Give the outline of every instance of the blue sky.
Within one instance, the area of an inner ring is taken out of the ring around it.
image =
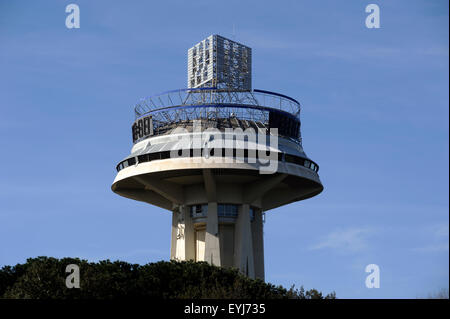
[[[96,260],[109,258],[141,263],[169,259],[171,215],[161,209],[117,196],[109,189],[115,175],[115,165],[130,152],[131,144],[132,105],[142,98],[162,91],[186,87],[186,49],[212,33],[232,38],[234,24],[236,40],[253,48],[253,87],[290,95],[303,103],[302,132],[306,153],[320,165],[320,175],[326,189],[317,197],[267,212],[265,227],[265,260],[267,281],[289,287],[294,284],[329,292],[334,290],[340,298],[422,298],[449,285],[449,128],[448,1],[149,1],[0,1],[0,163],[2,170],[0,181],[0,266],[25,262],[26,258],[44,255],[58,257],[70,256]],[[364,267],[372,262],[380,266],[381,284],[380,289],[366,289]],[[65,5],[78,3],[81,13],[81,29],[65,28]],[[379,4],[381,12],[381,29],[367,29],[365,7],[370,3]]]

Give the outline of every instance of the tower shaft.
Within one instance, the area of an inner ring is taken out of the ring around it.
[[[231,267],[237,268],[244,274],[252,278],[259,278],[264,280],[264,255],[263,232],[263,211],[259,208],[251,206],[247,203],[233,204],[219,204],[215,201],[210,201],[205,204],[175,206],[172,213],[171,259],[182,260],[205,261],[216,266]],[[242,201],[242,195],[230,200],[235,203]],[[187,202],[195,201],[195,198],[186,198]]]

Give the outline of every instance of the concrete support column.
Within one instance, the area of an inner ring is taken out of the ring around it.
[[[262,210],[254,208],[254,219],[251,226],[252,230],[252,235],[253,253],[255,269],[255,277],[264,280],[265,276],[264,263],[264,256],[263,221],[263,214]]]
[[[185,247],[185,260],[195,260],[195,233],[194,224],[192,218],[190,214],[189,206],[185,205],[183,207],[183,211],[185,219],[185,241],[184,239]]]
[[[170,259],[172,260],[176,259],[177,240],[178,222],[178,211],[176,208],[172,210],[172,217],[171,236],[171,244]]]
[[[190,214],[188,206],[183,205],[178,207],[173,210],[172,223],[171,255],[171,259],[180,260],[195,260],[195,239],[194,226]]]
[[[250,221],[249,206],[248,204],[244,204],[239,207],[238,217],[236,221],[235,228],[235,234],[234,265],[237,268],[244,274],[251,278],[255,278],[255,273],[253,253],[252,240],[252,231]]]
[[[204,260],[213,265],[221,266],[220,251],[220,246],[218,224],[218,217],[217,202],[209,202],[208,207],[206,227],[205,242],[205,256]]]
[[[176,246],[176,251],[175,256],[176,260],[185,260],[185,217],[181,206],[176,209],[177,213],[177,230],[176,239],[177,237]]]

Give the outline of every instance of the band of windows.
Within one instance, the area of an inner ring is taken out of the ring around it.
[[[237,218],[239,205],[233,204],[218,204],[217,209],[218,217]],[[208,204],[199,204],[190,206],[190,216],[195,219],[198,218],[206,218],[208,213]],[[253,207],[250,207],[249,210],[250,220],[253,221],[255,213]]]
[[[158,152],[141,155],[136,157],[130,158],[119,163],[116,168],[118,172],[119,171],[126,167],[134,165],[138,163],[142,163],[156,160],[171,159],[170,151],[164,151],[162,152]],[[290,154],[282,153],[278,153],[277,160],[281,162],[285,162],[300,165],[318,172],[319,166],[315,163],[309,160],[296,156]],[[239,154],[236,149],[233,149],[233,158],[241,158],[248,159],[249,157],[248,150],[240,150]],[[201,150],[196,150],[190,149],[189,157],[205,156]],[[223,150],[222,157],[228,156],[227,150]],[[210,149],[210,156],[214,156],[214,149]],[[268,151],[265,158],[267,160],[270,154]],[[255,158],[256,160],[258,158],[258,154],[256,151]],[[179,157],[183,157],[180,149]]]
[[[158,152],[141,155],[134,157],[130,158],[119,163],[116,167],[117,172],[118,172],[127,167],[137,164],[156,160],[171,159],[171,151],[164,151],[162,152]],[[319,168],[317,164],[312,161],[300,157],[285,153],[277,152],[277,161],[282,162],[291,163],[303,166],[316,172],[318,172]],[[244,158],[244,160],[249,158],[249,153],[247,149],[241,150],[232,149],[233,158]],[[196,157],[205,156],[205,155],[202,149],[190,149],[189,157]],[[230,154],[232,150],[222,149],[221,157],[229,156],[228,151]],[[214,149],[209,149],[209,156],[214,156]],[[178,154],[179,157],[183,157],[183,153],[181,149]],[[258,152],[254,152],[255,158],[253,159],[258,159]],[[266,156],[268,156],[263,159],[267,160],[270,154],[269,152],[266,152]]]

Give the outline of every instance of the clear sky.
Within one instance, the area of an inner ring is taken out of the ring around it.
[[[149,205],[120,197],[110,190],[116,164],[128,154],[132,146],[131,125],[134,118],[132,106],[141,98],[163,91],[186,87],[186,49],[211,34],[219,34],[253,47],[253,87],[279,92],[298,99],[302,104],[302,132],[306,153],[321,166],[319,173],[326,190],[317,197],[267,212],[265,227],[265,254],[266,280],[275,284],[303,286],[329,292],[334,290],[340,298],[423,297],[449,286],[449,94],[448,1],[389,1],[385,0],[345,1],[62,1],[0,1],[0,266],[26,262],[26,258],[45,255],[57,257],[72,256],[95,261],[108,258],[140,263],[169,259],[171,218],[170,213]],[[78,3],[81,13],[81,29],[67,29],[65,8],[68,3]],[[371,3],[379,4],[382,28],[367,30],[365,7]],[[365,265],[380,265],[380,289],[366,289]]]

